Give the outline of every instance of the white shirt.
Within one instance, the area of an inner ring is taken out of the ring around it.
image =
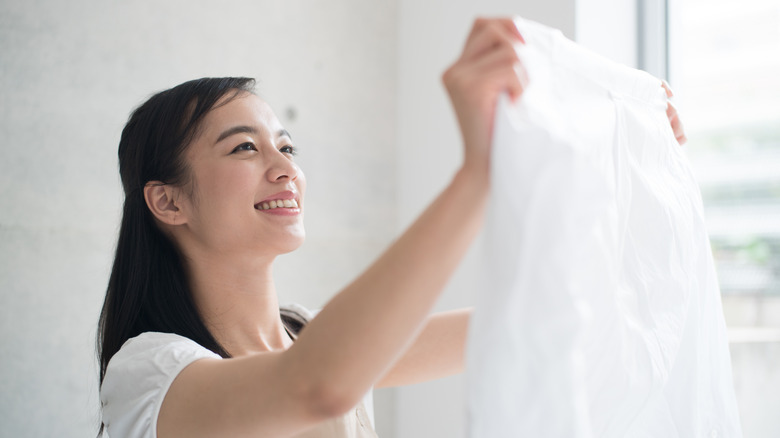
[[[153,332],[146,332],[125,342],[118,352],[110,359],[100,391],[103,420],[109,436],[113,438],[156,438],[157,421],[163,400],[172,382],[184,368],[198,359],[209,358],[221,359],[221,357],[188,338],[176,334]],[[307,321],[317,315],[295,303],[284,306],[282,310],[294,310]],[[373,404],[373,393],[371,390],[364,396],[363,403],[370,421],[374,425]]]
[[[156,438],[157,420],[163,400],[172,382],[183,369],[194,361],[204,358],[219,358],[221,357],[186,337],[168,333],[146,332],[125,342],[118,352],[110,360],[100,392],[103,414],[103,421],[110,436],[116,438]]]

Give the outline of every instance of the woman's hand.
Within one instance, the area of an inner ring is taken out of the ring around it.
[[[682,123],[679,118],[676,108],[670,101],[667,106],[666,112],[676,139],[680,145],[684,145],[687,141]],[[666,90],[667,97],[671,98],[673,96],[673,92],[666,81],[662,81],[662,87]]]
[[[506,18],[496,19],[476,19],[460,57],[443,75],[443,81],[452,102],[459,124],[465,147],[464,168],[474,169],[486,176],[489,169],[489,159],[495,109],[498,94],[506,91],[511,99],[515,100],[520,97],[527,83],[527,75],[515,49],[524,41],[512,19]]]

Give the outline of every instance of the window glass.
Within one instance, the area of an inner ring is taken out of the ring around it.
[[[670,80],[689,139],[686,148],[701,188],[707,225],[710,236],[721,288],[724,312],[728,326],[735,386],[745,437],[780,437],[780,283],[780,0],[669,0],[669,58]]]
[[[678,94],[681,112],[690,141],[687,147],[701,186],[708,224],[723,294],[780,295],[780,3],[776,0],[681,0],[678,8],[679,26],[671,33],[673,85]]]

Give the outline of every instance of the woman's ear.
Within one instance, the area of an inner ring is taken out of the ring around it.
[[[184,213],[177,204],[177,196],[179,193],[179,189],[159,181],[149,181],[144,188],[144,196],[146,204],[154,216],[160,221],[165,224],[172,225],[181,225],[186,223],[186,217]]]

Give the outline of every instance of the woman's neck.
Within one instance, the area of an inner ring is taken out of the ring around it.
[[[196,257],[188,260],[188,270],[195,301],[207,327],[219,343],[235,358],[255,353],[286,349],[292,344],[280,317],[278,299],[273,281],[272,268],[273,259],[266,261],[231,260],[224,257]]]

